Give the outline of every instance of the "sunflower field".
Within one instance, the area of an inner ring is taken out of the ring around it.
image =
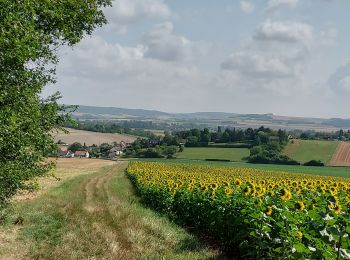
[[[242,258],[315,259],[350,259],[350,179],[344,178],[307,175],[246,168],[235,168],[186,164],[170,164],[155,162],[142,162],[136,161],[130,163],[127,170],[127,174],[133,183],[143,202],[147,205],[169,216],[177,222],[195,231],[218,241],[225,251]]]

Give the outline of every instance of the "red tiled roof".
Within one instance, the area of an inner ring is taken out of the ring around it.
[[[87,152],[88,151],[76,151],[75,154],[77,156],[85,156]]]

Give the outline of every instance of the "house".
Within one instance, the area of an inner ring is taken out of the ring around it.
[[[69,150],[68,150],[65,156],[65,157],[70,158],[74,158],[75,156],[74,152],[73,152]]]
[[[67,150],[58,149],[57,153],[57,157],[66,157],[66,156],[68,152]]]
[[[74,157],[81,158],[89,158],[90,156],[89,152],[87,151],[77,151],[74,153]]]
[[[73,158],[74,156],[74,152],[71,151],[67,149],[61,148],[59,149],[58,149],[57,153],[57,157],[58,157],[65,158],[63,157],[69,158]]]
[[[113,159],[123,154],[123,152],[125,148],[121,145],[116,145],[116,146],[109,150],[109,155],[107,156],[111,159]]]

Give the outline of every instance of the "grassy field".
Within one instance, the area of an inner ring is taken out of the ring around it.
[[[249,156],[249,149],[243,148],[213,148],[201,147],[199,148],[185,148],[183,152],[179,153],[178,153],[177,157],[181,159],[219,159],[235,161],[242,161],[242,158]]]
[[[81,161],[75,160],[64,160],[59,166],[60,176],[64,177],[64,170],[68,176],[57,185],[53,185],[50,189],[34,197],[15,201],[5,223],[0,226],[0,259],[144,259],[216,259],[221,255],[218,251],[202,245],[197,238],[153,211],[142,206],[124,172],[127,162],[119,162],[111,164],[105,161],[98,162],[93,160],[94,165],[89,164],[90,160]]]
[[[298,161],[302,163],[312,160],[320,160],[327,165],[330,161],[339,143],[335,141],[308,140],[294,140],[293,143],[291,142],[284,148],[284,153],[293,159]]]
[[[325,176],[333,176],[346,177],[350,177],[350,167],[322,167],[300,166],[283,165],[261,164],[253,164],[241,162],[211,162],[200,160],[178,159],[173,159],[169,160],[163,159],[142,159],[148,161],[157,161],[171,163],[183,163],[190,164],[211,165],[227,167],[246,168],[262,169],[276,171],[283,171],[291,173],[298,173],[311,174]]]

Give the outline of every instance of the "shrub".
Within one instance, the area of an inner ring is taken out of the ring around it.
[[[311,160],[303,164],[305,166],[325,166],[325,165],[322,161],[318,160]]]

